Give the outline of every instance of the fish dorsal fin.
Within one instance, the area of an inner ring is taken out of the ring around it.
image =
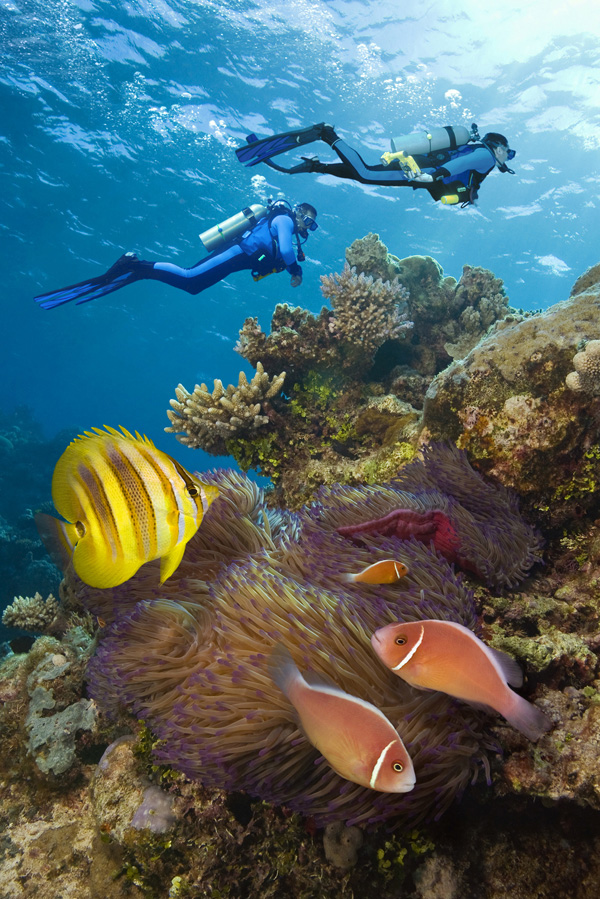
[[[160,583],[163,583],[172,575],[179,565],[183,557],[186,546],[185,541],[181,541],[167,553],[161,557],[160,574]]]
[[[112,436],[122,439],[124,438],[133,442],[141,442],[154,449],[156,448],[152,440],[145,435],[141,435],[137,430],[134,435],[121,425],[118,429],[105,425],[101,428],[92,427],[91,431],[84,431],[84,433],[78,436],[77,440],[82,440],[88,438],[92,438]]]
[[[520,665],[514,658],[506,653],[488,646],[487,649],[494,660],[500,668],[508,684],[515,687],[521,687],[523,682],[523,673]]]
[[[308,684],[313,687],[324,687],[328,689],[333,690],[345,696],[345,692],[327,675],[311,670],[307,670],[302,672],[303,677]]]

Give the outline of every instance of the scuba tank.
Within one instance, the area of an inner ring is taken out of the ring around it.
[[[471,140],[476,138],[465,126],[449,126],[428,131],[423,131],[410,134],[391,139],[392,153],[402,152],[406,155],[426,155],[440,150],[453,149],[466,144]]]
[[[268,208],[259,204],[252,204],[229,218],[201,233],[198,237],[208,252],[212,252],[229,244],[250,228],[254,226],[268,214]]]

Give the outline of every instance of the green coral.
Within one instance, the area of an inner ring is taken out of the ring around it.
[[[383,846],[376,850],[378,872],[382,875],[387,882],[393,878],[403,878],[405,874],[404,870],[405,862],[412,858],[420,856],[435,849],[435,845],[424,833],[417,829],[413,829],[406,834],[386,840]]]
[[[583,455],[582,462],[569,481],[558,485],[553,495],[553,501],[577,501],[582,498],[596,493],[600,477],[600,444],[593,444]]]

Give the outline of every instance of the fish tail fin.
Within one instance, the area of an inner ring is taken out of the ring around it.
[[[509,708],[501,710],[503,717],[516,729],[533,742],[537,741],[542,735],[553,727],[552,721],[536,706],[517,694],[511,691],[512,696]]]
[[[37,513],[34,518],[39,535],[47,551],[55,564],[64,572],[71,561],[75,545],[78,539],[77,531],[75,525],[44,513]]]
[[[289,651],[283,644],[277,644],[274,648],[268,660],[268,671],[273,681],[282,691],[285,695],[289,697],[289,692],[292,685],[297,678],[302,676]]]

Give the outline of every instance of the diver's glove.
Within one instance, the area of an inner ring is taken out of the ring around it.
[[[300,286],[302,282],[302,274],[296,274],[291,276],[290,283],[292,288],[294,288]]]

